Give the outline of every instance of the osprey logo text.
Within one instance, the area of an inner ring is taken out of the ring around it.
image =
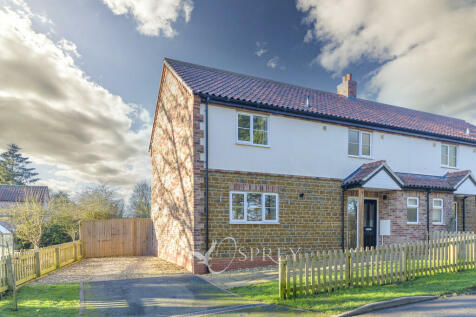
[[[237,249],[237,244],[236,240],[232,237],[227,237],[223,239],[219,242],[218,244],[216,240],[213,240],[212,244],[208,251],[207,251],[204,256],[201,252],[195,251],[192,252],[193,256],[199,260],[199,264],[205,264],[208,268],[209,272],[215,274],[221,273],[227,270],[232,263],[234,261]],[[226,267],[219,271],[214,271],[211,267],[210,259],[211,261],[212,259],[212,254],[215,250],[216,249],[218,250],[221,245],[224,241],[229,241],[233,243],[234,247],[234,251],[233,256],[230,260]]]

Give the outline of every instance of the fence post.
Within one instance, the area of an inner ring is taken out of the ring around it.
[[[73,242],[74,250],[74,262],[77,262],[78,260],[78,256],[77,243],[75,242]]]
[[[346,281],[347,287],[350,287],[351,285],[351,253],[347,251],[345,252],[346,260]]]
[[[18,310],[17,304],[17,300],[16,295],[17,297],[16,287],[15,274],[11,256],[7,256],[5,260],[6,260],[7,276],[7,281],[9,289],[12,291],[13,297],[13,310],[16,311]]]
[[[286,270],[287,262],[285,257],[280,255],[279,260],[279,289],[280,299],[285,299],[286,297],[286,275],[287,277]]]
[[[407,261],[408,257],[408,246],[406,245],[403,246],[402,255],[403,264],[402,262],[403,278],[403,280],[406,281],[408,280],[408,265]]]
[[[58,247],[56,247],[55,250],[55,255],[56,269],[59,269],[60,267],[60,251]]]
[[[35,250],[35,267],[36,277],[40,277],[41,275],[41,266],[40,259],[39,250]]]

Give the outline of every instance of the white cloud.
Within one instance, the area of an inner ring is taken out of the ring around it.
[[[278,56],[276,56],[268,60],[267,65],[267,67],[269,67],[273,69],[275,69],[278,65],[279,64],[279,60],[280,60]]]
[[[15,143],[23,148],[23,152],[35,163],[53,168],[54,172],[50,179],[44,179],[42,183],[50,183],[57,191],[63,186],[69,190],[79,184],[102,183],[119,188],[123,192],[130,190],[135,183],[150,176],[150,165],[148,153],[148,144],[151,127],[151,118],[147,110],[138,105],[125,103],[121,97],[113,94],[103,87],[91,81],[76,64],[73,56],[79,55],[75,44],[66,40],[55,43],[47,36],[34,30],[32,26],[32,14],[23,2],[18,8],[3,7],[0,11],[0,148],[5,148],[7,143]]]
[[[260,57],[267,52],[266,45],[268,44],[265,42],[261,42],[257,41],[256,43],[256,47],[255,56],[256,54],[259,58]]]
[[[441,0],[423,1],[403,0],[399,1],[367,0],[360,1],[346,0],[298,0],[297,8],[306,14],[305,22],[312,26],[303,40],[308,41],[316,39],[325,43],[315,61],[328,70],[339,73],[354,64],[367,61],[378,62],[380,66],[370,74],[366,94],[376,94],[379,101],[413,107],[422,110],[459,117],[476,123],[476,53],[476,2]]]
[[[65,52],[69,52],[78,58],[81,57],[77,50],[77,46],[72,42],[68,40],[64,39],[61,39],[58,43],[58,44]]]
[[[172,37],[176,35],[176,32],[172,25],[181,16],[183,16],[186,22],[189,22],[194,5],[192,0],[102,0],[111,10],[115,15],[125,15],[129,14],[133,16],[137,23],[137,30],[144,35],[155,36],[162,34],[167,37]]]

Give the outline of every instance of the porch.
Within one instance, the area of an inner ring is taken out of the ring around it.
[[[383,161],[377,161],[361,166],[344,180],[342,187],[343,191],[342,212],[344,230],[342,239],[345,248],[356,248],[374,247],[387,244],[406,243],[417,241],[426,241],[431,233],[437,231],[476,231],[475,210],[476,182],[470,171],[448,173],[442,176],[437,176],[395,172]]]

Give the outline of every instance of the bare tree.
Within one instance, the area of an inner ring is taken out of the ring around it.
[[[15,235],[20,238],[31,242],[35,249],[39,248],[44,227],[49,214],[48,208],[40,201],[33,197],[26,195],[24,203],[18,203],[9,210],[11,216],[15,227]]]
[[[51,213],[51,222],[61,227],[71,238],[74,242],[76,240],[79,232],[79,226],[81,218],[77,205],[70,199],[68,194],[64,192],[54,194],[49,204],[49,206]]]
[[[95,220],[115,218],[122,218],[124,211],[124,204],[122,200],[117,198],[116,192],[112,189],[104,185],[100,185],[87,188],[79,195],[77,205],[81,220]]]
[[[151,188],[149,183],[145,180],[136,184],[130,198],[129,204],[131,210],[134,217],[141,218],[150,218],[151,214]]]

